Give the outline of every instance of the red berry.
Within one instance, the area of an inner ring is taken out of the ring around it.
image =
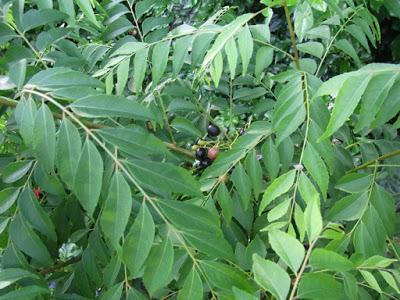
[[[218,155],[219,151],[218,148],[214,147],[213,147],[209,149],[208,152],[207,157],[212,160],[215,160]]]
[[[37,187],[33,189],[34,194],[37,199],[41,198],[40,197],[41,190],[40,187]]]

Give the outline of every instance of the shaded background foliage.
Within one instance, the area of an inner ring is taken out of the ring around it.
[[[398,65],[400,2],[388,0],[220,1],[139,1],[39,0],[33,1],[1,0],[0,49],[1,158],[0,225],[1,239],[0,299],[342,299],[398,299],[400,278],[399,267],[399,221],[395,206],[400,194],[399,186],[400,70]],[[193,150],[200,145],[219,148],[218,157],[206,168],[199,168]],[[206,133],[208,124],[216,124],[223,132],[215,138]]]

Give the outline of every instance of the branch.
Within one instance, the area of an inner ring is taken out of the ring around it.
[[[388,159],[392,157],[400,155],[400,150],[397,150],[390,152],[379,157],[373,160],[371,160],[363,164],[348,171],[345,173],[351,173],[359,170],[364,169],[370,166],[371,165],[375,164],[375,163],[383,160]]]
[[[294,53],[293,61],[294,61],[296,68],[300,70],[299,57],[298,51],[297,49],[295,35],[292,23],[286,1],[284,1],[283,4],[284,9],[290,35],[292,46]]]
[[[317,242],[318,238],[316,238],[310,245],[307,251],[306,255],[304,259],[301,267],[299,271],[296,276],[290,295],[289,300],[293,300],[295,299],[297,287],[300,281],[301,277],[304,272],[308,262],[309,258],[314,247],[316,242]]]
[[[53,273],[53,272],[63,268],[67,266],[75,263],[81,260],[81,256],[78,256],[63,262],[59,262],[52,266],[47,268],[40,269],[39,272],[40,274],[45,275],[49,273]]]
[[[192,152],[168,142],[164,142],[165,146],[169,149],[173,151],[184,155],[191,158],[195,158]],[[102,124],[85,121],[80,119],[80,123],[81,122],[87,127],[91,129],[98,129],[105,128],[109,127],[109,126]],[[11,107],[16,107],[18,103],[19,102],[2,96],[0,96],[0,105],[5,105]],[[57,119],[62,119],[64,115],[54,112],[52,112],[53,116]]]

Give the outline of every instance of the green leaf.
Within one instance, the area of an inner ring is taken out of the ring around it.
[[[222,183],[224,182],[220,183],[214,196],[214,197],[219,204],[222,210],[222,213],[226,222],[230,223],[231,220],[234,212],[234,205],[231,198],[230,194],[224,183]]]
[[[168,235],[161,244],[154,246],[149,255],[145,268],[143,279],[144,284],[150,295],[154,295],[155,292],[166,285],[170,280],[170,273],[171,275],[174,259],[174,252],[173,248],[172,243]]]
[[[203,261],[205,260],[199,262],[204,271],[210,283],[217,288],[230,291],[233,286],[235,286],[243,290],[251,293],[253,290],[247,277],[246,273],[234,267],[219,262],[211,261]]]
[[[279,92],[272,116],[272,124],[277,136],[276,143],[277,146],[294,132],[304,121],[306,114],[303,97],[304,93],[300,74],[296,72],[290,80]]]
[[[252,186],[250,178],[244,169],[241,163],[238,163],[235,168],[233,172],[232,171],[231,179],[240,197],[241,202],[244,209],[247,210],[251,202],[251,186]]]
[[[182,289],[179,291],[177,299],[180,300],[185,300],[189,299],[196,300],[202,300],[203,298],[203,287],[201,279],[198,273],[195,268],[196,267],[192,267],[184,282]]]
[[[391,259],[377,255],[375,255],[366,259],[359,267],[364,268],[386,268],[396,261],[395,259]]]
[[[121,299],[121,296],[123,291],[123,287],[124,287],[123,283],[118,283],[110,288],[103,294],[102,295],[100,299],[107,300],[117,300]]]
[[[343,84],[336,98],[333,111],[332,116],[324,133],[321,137],[322,140],[330,136],[339,129],[353,112],[357,106],[362,96],[366,89],[368,84],[372,77],[372,75],[365,76],[364,74],[361,75],[353,76],[347,79]]]
[[[263,196],[259,209],[259,214],[260,216],[263,211],[273,200],[289,191],[293,184],[295,179],[296,171],[292,170],[282,175],[273,181],[267,188]]]
[[[195,35],[194,40],[192,46],[192,52],[191,56],[192,66],[193,67],[200,63],[209,47],[215,35],[215,33],[211,32],[204,32],[206,33],[202,33]]]
[[[11,239],[17,248],[26,254],[45,266],[49,266],[52,265],[52,260],[50,255],[46,247],[35,232],[29,227],[19,214],[13,219],[10,225],[9,230],[9,234]]]
[[[138,120],[155,120],[154,114],[146,107],[138,103],[137,101],[129,100],[122,96],[102,95],[92,95],[78,100],[71,104],[70,106],[75,113],[81,116],[89,118],[102,117],[123,117]]]
[[[224,49],[226,54],[229,68],[230,72],[230,77],[232,81],[235,78],[236,74],[236,69],[238,58],[238,52],[235,40],[232,36],[227,42]]]
[[[364,270],[359,270],[359,271],[367,283],[371,288],[375,290],[379,293],[382,293],[382,291],[379,285],[379,284],[376,279],[371,272]]]
[[[238,33],[238,47],[242,62],[242,76],[246,75],[249,63],[253,53],[253,39],[250,31],[248,25],[245,25],[243,29]]]
[[[160,42],[155,45],[153,49],[152,56],[152,71],[151,69],[152,74],[153,86],[156,86],[159,82],[161,78],[165,71],[168,62],[168,58],[170,49],[171,40],[169,38],[168,40]]]
[[[53,241],[57,241],[57,236],[55,230],[54,224],[44,209],[39,205],[39,201],[35,198],[30,188],[26,186],[22,191],[18,199],[18,207],[20,210],[26,221],[28,221],[31,226],[46,236]]]
[[[188,55],[188,51],[193,41],[193,36],[189,35],[190,36],[185,36],[180,38],[176,40],[174,44],[173,59],[173,72],[175,76],[177,76],[181,69]]]
[[[256,99],[261,97],[267,93],[267,90],[264,88],[262,87],[250,88],[241,87],[243,88],[237,89],[234,93],[233,100],[241,99],[242,100],[247,100],[245,101]]]
[[[307,170],[311,175],[311,177],[315,180],[319,187],[325,200],[329,183],[329,174],[326,167],[324,162],[311,144],[308,144],[304,152],[304,156],[303,161],[305,166]]]
[[[235,257],[233,253],[232,248],[228,241],[223,237],[221,232],[209,232],[197,230],[185,230],[184,235],[185,237],[192,246],[209,257],[216,258],[221,258],[230,261],[235,261]]]
[[[298,50],[305,53],[310,54],[319,58],[321,58],[324,52],[324,48],[322,44],[318,42],[314,42],[310,41],[310,42],[303,43],[301,44],[297,44],[297,46]]]
[[[288,197],[284,197],[281,202],[272,208],[268,213],[267,218],[269,222],[272,222],[277,220],[283,217],[288,211],[290,207],[291,201],[292,200]]]
[[[86,74],[77,71],[62,67],[57,67],[48,69],[41,71],[33,76],[28,82],[28,84],[37,87],[42,90],[50,90],[73,86],[78,87],[84,87],[103,88],[104,86],[102,82]]]
[[[123,247],[123,260],[130,271],[135,277],[143,265],[146,259],[149,254],[154,240],[155,228],[154,222],[145,202],[143,202],[139,212],[125,240]]]
[[[68,15],[64,13],[57,10],[47,8],[38,10],[32,9],[28,10],[27,12],[23,14],[22,23],[22,30],[25,32],[43,25],[50,24],[54,22],[58,22],[68,18]]]
[[[319,300],[324,299],[329,300],[346,299],[344,292],[343,285],[334,279],[335,278],[331,275],[320,273],[310,273],[303,275],[300,281],[298,289],[297,298],[302,299],[308,299]]]
[[[34,101],[30,98],[26,99],[23,99],[18,102],[14,115],[19,128],[19,131],[22,137],[25,144],[29,146],[32,144],[33,138],[33,133],[34,123],[36,118],[37,110]]]
[[[294,29],[300,43],[303,39],[308,30],[312,28],[314,23],[313,14],[312,9],[308,3],[309,2],[304,2],[301,4],[297,5],[294,14]]]
[[[264,187],[264,185],[262,179],[262,169],[255,150],[251,150],[253,151],[250,151],[245,160],[245,167],[248,174],[250,178],[252,185],[255,198],[259,197],[258,196],[262,191]]]
[[[141,93],[142,91],[142,87],[146,72],[147,63],[149,48],[144,48],[136,52],[134,59],[134,63],[133,61],[134,66],[133,77],[134,81],[135,91],[137,93]]]
[[[201,194],[200,189],[198,184],[187,170],[169,163],[165,163],[149,161],[145,161],[134,159],[130,159],[127,163],[128,168],[135,177],[141,184],[143,186],[151,190],[162,194],[169,193],[182,193],[187,195],[200,196]]]
[[[14,204],[18,197],[19,193],[19,188],[9,187],[0,191],[0,214],[2,214],[8,210]]]
[[[220,222],[218,216],[212,213],[205,208],[194,204],[182,201],[170,200],[163,200],[159,199],[161,200],[157,200],[157,204],[166,216],[172,221],[175,226],[184,231],[191,230],[197,230],[211,233],[220,231]]]
[[[30,285],[32,286],[26,286],[16,290],[11,291],[1,296],[0,295],[0,300],[17,299],[22,300],[39,299],[37,298],[42,296],[40,295],[48,294],[50,293],[50,289],[35,285]]]
[[[354,275],[353,275],[349,272],[345,272],[343,273],[342,273],[344,281],[344,290],[346,295],[349,299],[350,300],[355,300],[359,299],[358,295],[358,291],[357,280]]]
[[[117,82],[115,88],[117,96],[118,95],[122,95],[125,88],[126,84],[128,80],[130,63],[130,58],[126,59],[119,64],[117,68]]]
[[[48,172],[54,171],[55,151],[55,146],[56,142],[55,133],[55,126],[53,116],[50,110],[47,105],[43,104],[38,111],[36,117],[33,130],[33,149],[40,165]]]
[[[288,234],[282,231],[273,230],[270,231],[268,236],[269,238],[269,242],[272,248],[277,254],[291,269],[296,274],[299,269],[304,258],[305,252],[303,245],[295,238]]]
[[[59,131],[56,148],[56,164],[59,175],[69,188],[73,187],[76,171],[79,160],[76,158],[79,157],[81,153],[81,148],[82,144],[78,129],[74,126],[72,122],[66,118],[64,118],[61,124]]]
[[[17,36],[14,32],[15,31],[11,30],[9,26],[8,26],[4,23],[0,23],[0,45],[2,46]]]
[[[260,299],[248,293],[242,290],[235,287],[233,287],[232,290],[235,297],[235,300],[255,300]]]
[[[350,195],[343,198],[336,202],[333,206],[329,211],[328,216],[329,219],[335,221],[351,221],[359,219],[362,215],[363,211],[368,203],[368,196],[367,191],[363,193],[359,193]]]
[[[14,83],[17,87],[20,90],[23,85],[25,80],[26,70],[27,60],[25,59],[21,59],[10,66],[9,72],[9,76],[10,78]]]
[[[182,117],[176,116],[173,120],[171,124],[172,127],[181,132],[185,133],[194,137],[200,137],[204,134],[203,133],[191,120]]]
[[[260,78],[261,73],[267,69],[271,64],[273,60],[273,48],[265,46],[258,48],[256,55],[255,65],[255,69],[254,73],[257,78]]]
[[[337,41],[336,40],[335,46],[353,59],[358,66],[359,64],[360,66],[361,62],[356,51],[351,43],[346,39],[341,39]]]
[[[23,269],[15,268],[6,268],[8,269],[3,269],[0,273],[0,289],[2,289],[16,282],[21,279],[26,278],[32,278],[39,279],[39,277],[35,274]]]
[[[99,152],[92,142],[87,138],[81,153],[76,171],[74,185],[74,191],[82,206],[87,212],[89,216],[92,216],[97,205],[101,190],[103,174],[103,161]]]
[[[210,66],[210,75],[214,83],[215,87],[218,87],[220,79],[222,74],[223,68],[223,60],[221,52],[219,52],[215,57],[211,65]]]
[[[2,179],[4,183],[11,183],[15,182],[19,180],[27,174],[32,165],[32,161],[27,160],[29,161],[19,161],[11,163],[2,171]]]
[[[105,235],[111,242],[114,247],[117,248],[120,239],[123,235],[130,215],[132,204],[132,197],[130,187],[120,172],[116,172],[111,180],[109,191],[100,219],[100,224]]]
[[[265,167],[269,176],[272,182],[275,178],[276,178],[279,173],[280,166],[280,162],[279,153],[271,137],[269,137],[263,145],[261,149],[262,154]]]
[[[168,151],[163,142],[153,135],[142,129],[138,127],[131,128],[130,126],[125,128],[105,128],[98,131],[98,132],[104,139],[106,141],[112,145],[117,147],[121,151],[138,158],[141,158],[156,155],[166,155]]]
[[[264,289],[269,292],[275,297],[280,300],[285,300],[289,292],[291,282],[288,274],[277,264],[271,261],[264,259],[256,254],[253,257],[253,263],[252,270],[254,274],[255,281]]]
[[[201,67],[199,72],[202,73],[209,65],[213,61],[215,57],[224,47],[226,43],[242,29],[242,26],[256,15],[248,13],[237,17],[234,21],[227,25],[223,29],[216,39],[212,47],[208,50],[207,54],[204,59]],[[212,39],[213,35],[209,35],[205,36],[198,35],[205,38],[201,40],[208,39]],[[193,44],[193,48],[196,49],[198,37]],[[241,50],[247,53],[245,55],[251,54],[249,50],[243,49]],[[202,44],[208,48],[208,44],[203,41]],[[238,52],[241,52],[240,48]],[[253,41],[251,41],[252,46]],[[196,55],[199,56],[199,54]]]
[[[319,235],[322,230],[323,226],[323,222],[320,210],[319,199],[314,199],[308,203],[306,208],[304,212],[304,218],[306,229],[307,234],[310,241],[314,241]]]
[[[100,24],[97,20],[95,15],[90,1],[88,0],[74,0],[79,7],[87,18],[95,25],[100,28]]]
[[[390,287],[391,287],[399,294],[400,294],[400,290],[397,284],[395,279],[392,274],[387,271],[379,270],[379,272],[384,279]]]
[[[302,198],[307,204],[315,199],[319,200],[320,198],[319,194],[313,184],[307,176],[302,172],[299,177],[298,184],[298,189]]]
[[[333,251],[325,249],[315,249],[312,253],[310,257],[310,263],[313,268],[327,269],[332,270],[338,272],[344,272],[349,271],[355,269],[355,267],[351,261],[345,257]]]
[[[346,31],[352,35],[367,51],[369,53],[370,53],[370,49],[368,43],[368,41],[362,29],[362,28],[355,24],[351,24],[345,27],[345,31]]]
[[[346,175],[345,175],[339,179],[335,187],[336,188],[345,192],[350,193],[361,193],[367,191],[371,183],[372,175],[370,174],[351,173]]]
[[[386,72],[381,74],[378,74],[372,78],[367,87],[361,99],[361,103],[360,116],[355,129],[355,132],[360,132],[364,128],[371,125],[376,116],[383,104],[395,82],[398,77],[398,73]]]

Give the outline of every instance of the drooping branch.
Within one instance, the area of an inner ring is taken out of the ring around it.
[[[171,143],[165,142],[164,141],[165,146],[169,149],[173,151],[184,155],[191,158],[195,158],[192,152],[176,145]],[[109,126],[102,124],[87,121],[83,120],[80,119],[80,123],[81,122],[87,127],[91,129],[98,129],[105,128],[109,127]],[[11,107],[16,107],[18,103],[18,101],[13,100],[3,96],[0,96],[0,105],[5,105]],[[63,115],[59,113],[53,112],[52,113],[55,119],[62,119]]]

